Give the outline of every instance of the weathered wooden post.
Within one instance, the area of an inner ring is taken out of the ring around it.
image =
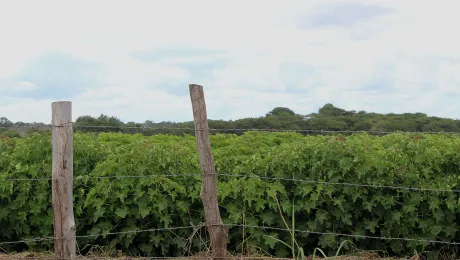
[[[217,178],[210,143],[208,127],[206,105],[202,86],[194,84],[190,84],[189,86],[194,118],[196,141],[197,147],[199,154],[200,164],[202,171],[202,187],[200,195],[204,208],[207,228],[210,235],[212,255],[213,259],[225,258],[227,252],[226,248],[228,236],[228,231],[226,225],[224,227],[220,214],[217,197]]]
[[[52,144],[53,148],[52,157],[52,200],[53,208],[55,259],[76,259],[76,235],[73,207],[73,138],[72,123],[71,102],[68,101],[52,102]]]

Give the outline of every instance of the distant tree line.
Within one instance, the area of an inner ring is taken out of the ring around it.
[[[21,121],[17,122],[13,122],[8,119],[9,118],[4,117],[0,117],[0,134],[12,137],[18,137],[26,135],[30,133],[35,132],[44,131],[45,129],[50,127],[43,123],[36,122],[30,123],[26,123]]]
[[[460,132],[460,120],[435,117],[430,117],[423,113],[384,114],[370,113],[363,111],[347,110],[338,108],[331,104],[326,104],[315,113],[305,115],[297,114],[287,107],[276,107],[264,116],[253,118],[246,118],[235,120],[209,120],[209,127],[215,132],[240,134],[246,129],[306,130],[341,131],[366,131],[389,132],[399,131],[410,132]],[[130,122],[122,122],[119,118],[102,114],[98,118],[87,115],[78,117],[74,125],[76,131],[89,132],[110,132],[141,133],[145,135],[160,134],[193,134],[194,122],[155,122],[148,120],[142,123]],[[46,124],[41,123],[34,123],[12,122],[4,117],[0,117],[0,132],[8,131],[13,127],[20,130],[23,125],[35,132]]]

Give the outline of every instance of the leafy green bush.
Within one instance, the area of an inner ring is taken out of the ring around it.
[[[417,135],[395,134],[378,137],[364,134],[348,136],[306,136],[290,133],[251,133],[240,135],[214,135],[211,139],[216,168],[219,173],[219,202],[224,223],[285,228],[274,195],[279,198],[283,215],[290,220],[294,211],[296,229],[313,231],[388,237],[407,237],[432,240],[460,241],[458,230],[460,219],[458,214],[459,196],[454,192],[415,191],[399,189],[317,184],[287,180],[293,178],[319,181],[443,189],[460,189],[460,137],[452,135]],[[103,233],[196,225],[204,220],[200,198],[201,180],[198,156],[193,136],[173,136],[161,135],[149,136],[108,133],[104,134],[74,133],[74,202],[77,231],[78,239],[80,248],[87,244],[107,246],[120,249],[130,253],[154,256],[166,255],[170,256],[179,255],[187,248],[193,229],[132,233],[98,236]],[[0,137],[0,241],[11,241],[29,238],[52,236],[53,226],[50,180],[27,181],[15,181],[3,180],[9,178],[51,178],[51,137],[48,132],[21,138]],[[297,243],[309,254],[317,247],[333,253],[345,239],[350,240],[360,249],[384,250],[397,254],[409,254],[426,250],[438,250],[441,245],[412,241],[365,239],[313,234],[299,232],[295,234]],[[240,250],[244,230],[245,246],[255,246],[279,256],[288,256],[291,250],[281,243],[276,243],[276,239],[289,242],[292,236],[287,232],[249,227],[231,227],[229,233],[229,250]],[[44,250],[52,248],[52,240],[15,245],[1,245],[7,250]],[[162,174],[188,174],[188,176],[151,177]],[[142,176],[142,178],[103,178],[110,176]],[[199,240],[193,240],[192,249],[199,250]],[[248,175],[253,177],[238,177],[225,174]]]
[[[17,132],[12,130],[8,130],[2,131],[1,127],[0,129],[0,135],[6,137],[14,138],[16,137],[20,137],[20,136]]]

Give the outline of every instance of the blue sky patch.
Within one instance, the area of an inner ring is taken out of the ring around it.
[[[79,61],[68,55],[57,53],[47,53],[30,63],[20,72],[1,83],[3,89],[10,89],[14,90],[15,86],[20,82],[29,82],[35,85],[32,90],[21,92],[10,92],[10,96],[16,96],[38,99],[69,99],[83,92],[87,88],[95,85],[98,81],[98,77],[99,67],[90,63]]]
[[[286,87],[286,92],[293,93],[301,93],[305,94],[310,92],[314,88],[318,87],[319,82],[315,82],[315,74],[317,73],[314,67],[300,62],[284,62],[279,65],[278,71],[280,79]],[[312,84],[307,85],[306,86],[307,82]]]
[[[132,57],[141,61],[146,62],[158,61],[170,58],[178,58],[203,57],[207,57],[215,55],[223,55],[228,53],[221,50],[210,50],[194,48],[186,47],[181,48],[158,48],[153,50],[145,51],[138,51],[132,52]]]
[[[386,14],[391,12],[391,9],[379,6],[374,5],[352,4],[343,4],[332,6],[328,5],[322,12],[319,12],[310,18],[305,17],[300,23],[300,27],[312,27],[316,28],[329,27],[335,26],[336,27],[349,27],[361,22],[367,21],[379,16]]]

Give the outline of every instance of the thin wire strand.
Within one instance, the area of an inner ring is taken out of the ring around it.
[[[4,179],[0,178],[0,181],[12,181],[10,182],[17,181],[49,181],[53,179],[49,178],[6,178]]]
[[[435,192],[445,192],[460,193],[460,190],[454,189],[447,189],[425,188],[414,187],[400,186],[384,185],[364,184],[355,183],[337,182],[332,182],[311,180],[291,178],[271,177],[254,175],[242,174],[235,174],[217,173],[216,176],[235,177],[261,179],[276,181],[287,181],[305,183],[329,186],[330,185],[344,186],[355,187],[362,187],[380,189],[391,189],[424,192],[422,191]],[[201,177],[201,174],[158,174],[156,175],[137,175],[133,176],[131,175],[109,176],[80,176],[74,177],[74,180],[106,179],[145,179],[161,177]],[[11,179],[0,179],[0,181],[49,181],[53,178],[13,178]]]
[[[191,131],[195,131],[195,128],[183,127],[157,127],[137,126],[102,126],[104,125],[98,126],[78,125],[74,125],[72,126],[76,129],[81,128],[95,128],[118,129],[135,129],[139,130],[143,129],[156,130],[176,130]]]
[[[239,132],[251,131],[262,132],[288,132],[311,133],[341,133],[345,134],[360,133],[379,134],[383,135],[395,133],[416,134],[435,134],[456,135],[460,134],[460,132],[456,132],[428,131],[415,132],[411,131],[382,131],[360,130],[362,131],[354,130],[326,130],[304,129],[279,129],[257,128],[218,128],[198,129],[191,127],[159,127],[137,126],[119,126],[111,125],[107,126],[99,125],[95,126],[85,125],[79,125],[72,122],[67,123],[69,124],[73,124],[72,127],[76,129],[90,128],[109,129],[139,129],[137,130],[145,129],[161,131],[173,130],[186,131],[195,131],[226,132],[230,132],[234,131]],[[2,127],[7,129],[10,128],[52,128],[52,125],[27,125],[25,126],[16,126]]]
[[[75,258],[84,260],[95,259],[120,260],[130,260],[153,259],[161,259],[165,260],[174,259],[181,259],[185,260],[192,259],[206,259],[213,260],[212,256],[186,256],[164,257],[156,257],[152,256],[146,257],[128,256],[118,257],[103,256],[99,256],[95,255],[89,255],[87,256],[79,255]],[[255,256],[228,256],[226,257],[219,257],[219,259],[245,260],[265,260],[269,259],[278,260],[292,260],[292,258],[278,258],[266,256],[267,257]],[[57,258],[49,256],[17,256],[10,254],[4,254],[8,260],[15,259],[43,259],[43,260],[47,259],[52,260],[50,259],[57,260],[55,259],[64,260],[72,260],[69,258]],[[3,259],[2,254],[0,254],[0,259]]]
[[[75,236],[75,238],[86,238],[103,236],[114,235],[133,234],[150,232],[165,231],[169,231],[185,229],[192,229],[195,227],[191,225],[189,226],[176,227],[164,228],[157,228],[153,229],[137,230],[126,231],[116,232],[109,232],[100,234],[86,235]]]
[[[402,186],[379,185],[367,184],[350,183],[340,182],[330,182],[322,181],[308,180],[291,178],[271,177],[251,175],[237,174],[217,174],[221,176],[236,177],[242,177],[257,178],[269,180],[284,181],[288,181],[305,183],[320,184],[328,186],[329,185],[338,185],[345,186],[360,187],[364,187],[380,189],[386,188],[393,189],[398,189],[412,191],[420,191],[443,192],[447,192],[460,193],[460,190],[437,189],[427,188],[406,187]]]
[[[201,175],[199,174],[160,174],[158,175],[127,175],[105,176],[77,176],[72,179],[76,180],[80,180],[101,179],[128,179],[132,178],[137,179],[144,179],[160,177],[182,177],[180,176],[187,177],[201,177]],[[1,179],[0,177],[0,181],[50,181],[53,179],[51,178],[9,178]]]
[[[78,125],[74,125],[75,128],[98,128],[121,129],[139,129],[162,130],[173,130],[196,131],[213,131],[211,132],[221,131],[225,132],[234,131],[240,132],[245,131],[268,132],[289,132],[312,133],[360,133],[383,134],[401,133],[414,134],[460,134],[460,132],[445,132],[437,131],[429,132],[431,131],[423,132],[399,131],[367,131],[345,130],[325,130],[303,129],[278,129],[256,128],[215,128],[201,129],[186,127],[158,127],[136,126],[98,126]]]
[[[460,242],[453,242],[423,239],[411,238],[386,237],[371,236],[363,235],[348,234],[329,232],[320,232],[304,230],[299,230],[295,229],[294,232],[320,235],[337,236],[349,237],[365,239],[389,240],[411,241],[414,242],[421,242],[433,244],[459,245],[460,245]],[[236,227],[254,228],[261,229],[267,229],[279,231],[293,231],[289,229],[274,227],[256,226],[237,224],[238,225],[228,224],[224,224],[225,226]]]
[[[112,178],[121,179],[137,178],[142,179],[148,178],[165,177],[201,177],[201,175],[199,174],[161,174],[157,175],[141,175],[133,176],[127,175],[123,176],[80,176],[73,179],[77,179],[82,180],[89,179],[114,179]]]
[[[41,237],[39,238],[27,239],[23,239],[15,241],[0,242],[0,245],[16,244],[23,243],[34,242],[38,242],[54,240],[54,238],[52,237]]]
[[[158,228],[154,229],[136,230],[125,231],[117,232],[110,232],[98,234],[87,235],[83,235],[68,237],[69,238],[86,238],[104,236],[112,235],[133,234],[149,232],[166,231],[178,230],[183,229],[187,229],[194,228],[194,226],[184,226],[182,227]],[[50,237],[41,237],[43,238],[24,239],[16,241],[2,242],[0,242],[0,245],[13,244],[32,242],[37,242],[54,240],[58,238]]]
[[[50,128],[53,126],[49,125],[26,125],[20,126],[16,125],[14,126],[0,127],[1,128],[6,129],[23,128]]]
[[[388,240],[386,241],[396,240],[410,242],[420,242],[432,244],[457,245],[460,245],[460,242],[452,242],[435,240],[421,239],[417,238],[397,237],[385,237],[362,235],[340,233],[330,232],[322,232],[306,230],[301,230],[295,229],[294,232],[299,233],[314,234],[318,235],[331,236],[336,236],[349,237],[363,239],[367,239]],[[131,234],[135,234],[145,232],[168,231],[174,230],[195,228],[195,226],[184,226],[182,227],[160,228],[155,229],[137,230],[118,232],[111,232],[99,234],[76,236],[70,238],[86,238],[104,236],[110,235]],[[289,232],[293,230],[284,228],[265,226],[246,225],[240,224],[223,224],[223,226],[231,227],[240,227],[272,230]],[[36,242],[53,240],[56,238],[47,237],[42,238],[26,239],[17,241],[5,242],[0,242],[0,245],[13,244],[32,242]],[[222,226],[218,224],[216,226]]]

